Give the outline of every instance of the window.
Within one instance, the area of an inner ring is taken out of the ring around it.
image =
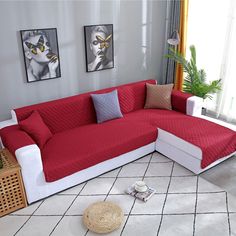
[[[230,122],[236,122],[236,43],[236,26],[234,17],[236,16],[235,11],[236,5],[234,0],[201,1],[197,0],[189,0],[188,27],[187,44],[187,48],[193,44],[196,46],[198,67],[204,69],[207,74],[207,80],[209,81],[221,78],[222,80],[222,90],[219,94],[215,95],[213,100],[206,100],[206,107],[209,113],[217,117]],[[189,52],[187,49],[187,57]]]

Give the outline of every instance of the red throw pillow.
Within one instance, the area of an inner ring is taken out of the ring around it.
[[[21,129],[22,129],[29,134],[38,145],[40,149],[42,149],[46,142],[52,137],[52,133],[51,132],[42,119],[40,115],[37,111],[33,111],[33,112],[28,118],[24,120],[19,122],[19,125]]]

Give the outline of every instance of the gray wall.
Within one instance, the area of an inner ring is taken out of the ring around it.
[[[135,81],[151,78],[158,79],[162,74],[162,65],[165,34],[166,1],[150,0],[128,1],[123,0],[91,1],[85,1],[23,1],[19,2],[15,1],[0,1],[0,27],[1,31],[0,38],[0,120],[8,119],[10,116],[10,110],[14,108],[89,91]],[[52,27],[57,27],[61,66],[62,78],[30,83],[26,83],[26,78],[21,44],[19,30],[39,28],[49,28]],[[115,68],[98,72],[86,73],[83,26],[93,24],[108,24],[112,22],[114,29],[114,34]]]

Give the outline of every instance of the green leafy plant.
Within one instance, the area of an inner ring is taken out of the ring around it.
[[[183,84],[183,92],[187,92],[200,97],[204,99],[207,98],[212,99],[213,97],[209,94],[212,94],[217,93],[220,89],[221,91],[221,79],[212,81],[210,83],[206,83],[206,72],[202,69],[198,70],[196,63],[196,50],[194,45],[190,46],[191,57],[189,61],[185,59],[185,57],[177,51],[172,48],[170,48],[170,54],[167,54],[166,57],[172,59],[181,65],[185,74],[185,76]]]

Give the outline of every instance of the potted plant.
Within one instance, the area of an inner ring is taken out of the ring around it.
[[[187,92],[204,99],[208,98],[210,99],[214,98],[209,94],[213,94],[218,92],[221,88],[221,79],[216,80],[209,82],[211,83],[206,83],[206,72],[202,69],[198,70],[196,63],[196,50],[194,45],[190,46],[191,57],[189,61],[185,59],[185,57],[178,52],[178,51],[171,48],[170,49],[170,54],[167,54],[166,57],[172,59],[181,65],[185,74],[185,76],[183,84],[183,92]]]

